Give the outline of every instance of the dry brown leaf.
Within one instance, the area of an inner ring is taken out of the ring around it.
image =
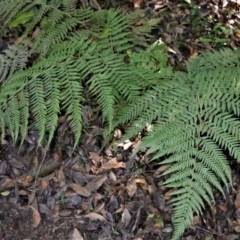
[[[79,185],[74,183],[70,183],[68,186],[78,194],[85,197],[89,197],[91,194],[87,189]]]
[[[235,34],[235,35],[239,40],[240,38],[240,29],[236,29]]]
[[[114,158],[109,161],[103,164],[99,170],[99,172],[111,169],[125,168],[126,166],[127,165],[123,162],[119,162],[115,159],[117,158]]]
[[[41,179],[40,181],[39,179],[39,187],[40,185],[42,189],[45,190],[47,189],[48,185],[47,181],[45,179]]]
[[[59,186],[62,187],[66,184],[66,180],[65,175],[63,171],[63,167],[61,167],[58,172],[57,177],[58,178]]]
[[[172,165],[169,164],[165,164],[167,165],[163,165],[156,170],[154,174],[154,177],[159,177],[160,174],[166,170]]]
[[[84,217],[88,218],[93,221],[94,220],[106,221],[106,219],[101,215],[97,213],[92,212],[88,214],[84,216]]]
[[[69,240],[84,240],[84,239],[81,234],[78,230],[79,229],[74,228],[73,232]]]
[[[37,212],[39,211],[35,209],[34,211],[33,209],[32,217],[33,225],[34,227],[38,227],[39,223],[40,225],[41,220],[41,216],[39,212]]]
[[[126,189],[129,196],[131,197],[135,195],[137,189],[137,185],[135,179],[135,177],[133,176],[128,180]]]
[[[59,216],[65,217],[71,215],[72,213],[72,211],[70,210],[63,210],[59,212]]]
[[[174,189],[171,189],[164,194],[164,198],[165,200],[169,200],[171,198],[171,194],[175,191],[177,190],[173,188]]]
[[[32,37],[34,40],[37,36],[38,38],[38,36],[40,33],[40,29],[38,26],[34,32],[33,32]]]
[[[140,8],[143,1],[144,0],[130,0],[128,1],[134,4],[134,8],[136,9]]]
[[[99,165],[97,164],[101,163],[102,159],[102,158],[103,157],[99,156],[100,155],[94,152],[89,152],[90,159],[91,159],[94,165]]]
[[[124,228],[128,226],[130,222],[131,218],[131,216],[127,208],[124,208],[124,211],[122,213],[121,220],[124,224]]]
[[[201,217],[199,215],[195,215],[197,216],[194,216],[193,221],[194,225],[201,224]]]
[[[97,176],[84,187],[90,192],[95,191],[107,180],[107,176],[105,175],[101,175]]]
[[[14,185],[14,180],[9,178],[5,178],[0,186],[0,190],[2,191],[10,188],[13,188],[15,184]]]
[[[148,185],[145,179],[141,178],[137,178],[135,179],[136,183],[140,183],[142,189],[146,191],[148,191]]]
[[[226,212],[228,209],[226,205],[217,205],[218,209],[219,209],[224,212]]]
[[[30,175],[21,175],[21,176],[17,178],[17,182],[22,186],[24,187],[28,187],[31,183],[33,179],[34,178]]]
[[[25,190],[22,189],[18,191],[19,195],[26,196],[28,195],[28,192]]]
[[[234,204],[235,202],[235,206],[237,209],[240,208],[240,191],[238,191],[236,198]]]

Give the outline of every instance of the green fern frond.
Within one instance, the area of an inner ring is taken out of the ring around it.
[[[25,47],[21,45],[17,46],[11,45],[4,52],[0,54],[0,83],[2,84],[5,82],[17,71],[25,68],[28,61],[28,59],[30,56],[30,54],[26,47]]]
[[[174,73],[170,81],[162,80],[155,86],[145,91],[140,99],[123,108],[119,113],[116,125],[131,122],[124,139],[133,137],[145,128],[148,123],[153,125],[136,151],[143,148],[148,148],[147,154],[151,155],[152,160],[158,160],[160,164],[171,164],[171,167],[164,172],[168,177],[164,184],[168,187],[177,188],[173,195],[172,203],[174,211],[173,215],[174,231],[172,238],[174,240],[178,239],[192,222],[194,213],[200,214],[206,203],[210,204],[213,199],[212,185],[224,194],[220,181],[227,185],[232,182],[231,177],[231,170],[223,151],[227,150],[235,159],[240,160],[239,139],[240,130],[238,118],[240,114],[239,109],[239,93],[240,88],[239,75],[240,64],[238,60],[240,55],[240,51],[225,50],[223,51],[203,54],[198,58],[187,63],[188,69],[187,74]]]

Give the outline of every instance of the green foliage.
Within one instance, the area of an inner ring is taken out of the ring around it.
[[[142,88],[140,82],[149,81],[153,78],[152,72],[141,67],[137,68],[133,63],[130,67],[127,58],[127,50],[137,51],[147,42],[150,37],[148,33],[158,20],[150,21],[142,19],[143,27],[136,27],[136,32],[132,29],[138,20],[140,12],[132,14],[122,14],[120,10],[108,10],[94,11],[90,9],[78,9],[75,0],[69,1],[40,1],[23,1],[15,8],[13,2],[2,1],[1,12],[4,20],[3,24],[17,27],[24,26],[25,31],[21,38],[25,45],[32,51],[40,53],[33,66],[25,70],[20,71],[9,77],[15,69],[23,69],[16,55],[13,60],[5,60],[5,66],[2,70],[3,76],[8,75],[8,78],[3,77],[6,83],[2,88],[0,94],[0,110],[4,113],[0,116],[2,129],[7,126],[16,142],[20,128],[23,140],[26,136],[30,109],[34,120],[34,127],[40,132],[39,143],[43,140],[47,133],[49,145],[57,125],[58,114],[61,110],[66,112],[75,136],[76,145],[80,139],[82,128],[82,106],[85,100],[83,94],[83,85],[88,87],[90,96],[94,97],[102,110],[103,121],[107,123],[111,129],[114,116],[116,103],[123,99],[130,103],[139,95]],[[33,39],[26,41],[26,37],[40,26],[40,33]],[[25,21],[24,16],[38,7],[37,15],[31,16],[31,21]],[[137,37],[141,34],[140,42]],[[29,56],[29,52],[24,55]]]
[[[220,181],[226,185],[231,182],[231,171],[225,154],[229,155],[240,161],[240,123],[238,118],[240,114],[240,100],[239,96],[240,90],[240,65],[239,61],[240,51],[233,51],[228,49],[218,52],[208,52],[193,60],[187,62],[187,73],[175,72],[172,80],[164,80],[145,92],[139,100],[124,108],[120,112],[116,124],[125,124],[131,120],[131,124],[124,138],[130,138],[145,128],[148,123],[154,125],[144,138],[138,149],[147,148],[147,154],[151,154],[151,159],[157,161],[161,164],[168,164],[172,166],[164,172],[163,176],[168,175],[167,179],[164,184],[168,187],[177,189],[173,192],[172,204],[174,211],[172,218],[175,228],[172,239],[178,239],[184,231],[192,222],[194,213],[200,214],[206,203],[210,204],[213,199],[212,187],[216,188],[224,194]]]
[[[159,41],[149,47],[150,31],[159,20],[147,20],[137,12],[130,14],[124,14],[119,10],[104,10],[94,11],[89,8],[83,9],[77,6],[76,0],[52,0],[20,1],[17,5],[15,0],[1,0],[0,5],[0,25],[17,35],[23,45],[11,46],[0,56],[1,65],[0,115],[0,127],[9,129],[15,142],[16,142],[20,133],[23,141],[28,132],[29,118],[33,118],[33,127],[39,131],[39,145],[47,138],[48,145],[53,137],[60,111],[64,111],[68,116],[71,128],[75,136],[75,147],[79,141],[82,130],[82,109],[87,97],[96,101],[101,110],[103,122],[108,126],[106,131],[111,132],[118,126],[128,124],[129,126],[125,135],[125,139],[133,137],[148,126],[147,133],[138,149],[147,148],[152,159],[162,164],[171,164],[170,168],[164,172],[163,176],[168,175],[165,186],[176,189],[173,195],[172,205],[174,210],[173,219],[175,229],[172,239],[178,239],[191,223],[195,212],[200,214],[206,203],[210,204],[213,199],[212,186],[223,192],[221,181],[226,185],[231,181],[231,172],[225,154],[229,154],[240,161],[239,142],[240,138],[239,117],[239,97],[240,83],[238,77],[240,73],[239,59],[240,51],[225,50],[220,52],[208,52],[187,63],[187,72],[174,72],[167,62],[167,58],[164,54],[164,46]],[[26,68],[30,54],[35,53],[35,61],[31,67]],[[87,96],[83,93],[84,87],[88,91]]]

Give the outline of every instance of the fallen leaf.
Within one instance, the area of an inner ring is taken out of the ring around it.
[[[121,221],[124,223],[124,228],[125,228],[129,225],[131,218],[131,216],[127,208],[124,208],[124,210],[121,217]]]
[[[5,197],[9,195],[10,193],[10,191],[8,190],[3,191],[5,192],[1,192],[1,195]]]
[[[235,202],[235,206],[237,209],[240,208],[240,190],[237,194],[236,198],[234,204]]]
[[[103,157],[99,156],[100,155],[94,152],[89,152],[90,159],[91,159],[94,165],[95,165],[99,164],[102,160],[102,158]]]
[[[114,158],[109,161],[103,164],[99,170],[99,172],[106,170],[112,169],[125,168],[126,166],[127,165],[123,162],[118,162],[116,158]]]
[[[218,209],[219,209],[224,212],[226,212],[228,209],[226,205],[219,205],[221,204],[217,205]]]
[[[84,240],[84,239],[81,234],[78,230],[79,229],[74,228],[73,232],[69,240]]]
[[[0,191],[3,191],[9,188],[13,188],[14,186],[14,180],[9,178],[5,178],[2,180],[2,184],[0,186]]]
[[[59,212],[59,216],[65,217],[71,215],[72,213],[72,211],[70,210],[63,210]]]
[[[78,194],[85,197],[89,197],[91,194],[87,189],[79,185],[74,183],[70,183],[68,186]]]
[[[45,190],[47,189],[48,185],[47,181],[43,179],[39,180],[39,187],[40,185],[42,189]]]
[[[95,191],[107,180],[107,176],[105,175],[102,175],[95,177],[93,180],[88,183],[85,187],[89,192]]]
[[[144,0],[130,0],[128,1],[134,4],[134,8],[136,9],[140,8],[143,1]]]
[[[142,189],[146,191],[148,190],[148,185],[145,179],[143,178],[139,178],[135,179],[136,183],[140,183]]]
[[[18,195],[27,196],[28,194],[28,192],[26,190],[21,189],[21,191],[20,189],[18,193],[20,194]]]
[[[24,187],[28,187],[31,183],[33,179],[34,178],[30,175],[29,175],[25,174],[27,175],[22,175],[17,178],[17,182],[22,186]]]
[[[131,197],[135,195],[137,189],[136,180],[135,182],[135,177],[133,176],[128,180],[126,189],[129,196]]]
[[[39,211],[35,209],[34,211],[33,209],[32,217],[33,225],[34,227],[38,227],[38,225],[39,225],[41,221],[41,217]]]
[[[97,213],[102,211],[104,209],[105,205],[105,203],[103,202],[101,203],[97,206],[94,208],[93,212]]]
[[[63,167],[61,167],[58,172],[57,177],[59,182],[59,186],[62,187],[66,184],[66,180],[65,175],[63,171]]]
[[[169,164],[165,164],[167,165],[163,165],[156,170],[154,174],[154,177],[157,178],[158,178],[161,173],[168,169],[171,165]]]
[[[94,220],[106,221],[106,219],[101,215],[97,213],[91,212],[93,213],[90,213],[84,216],[87,218],[88,218],[93,221]]]
[[[124,151],[125,150],[126,150],[130,148],[133,144],[134,143],[128,140],[122,143],[120,143],[119,142],[118,147],[122,147]]]

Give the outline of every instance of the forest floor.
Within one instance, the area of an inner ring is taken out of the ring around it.
[[[31,131],[21,149],[13,145],[10,137],[4,140],[0,154],[0,240],[96,240],[129,240],[166,240],[170,239],[173,229],[171,218],[172,211],[169,202],[171,192],[160,184],[164,181],[159,176],[164,169],[147,158],[143,153],[131,158],[129,157],[140,139],[125,142],[114,148],[114,141],[100,153],[102,138],[93,136],[101,129],[101,121],[89,106],[84,111],[84,119],[86,128],[79,146],[73,150],[73,136],[64,115],[59,118],[59,132],[55,137],[50,149],[37,147],[38,133]],[[217,50],[228,47],[233,48],[238,48],[240,44],[240,2],[223,0],[197,1],[178,0],[126,1],[111,0],[107,1],[98,1],[102,8],[117,7],[123,8],[127,11],[134,11],[139,8],[144,9],[149,18],[161,18],[160,23],[153,32],[153,42],[160,38],[168,48],[169,62],[177,69],[185,69],[184,61],[190,58],[194,58],[203,51],[210,50]],[[234,161],[229,159],[232,168],[233,184],[226,193],[226,199],[216,191],[215,200],[211,207],[206,208],[202,215],[195,215],[193,224],[186,230],[182,239],[189,240],[194,240],[226,239],[231,240],[240,239],[240,166]],[[122,136],[120,130],[115,135]],[[6,43],[0,43],[0,47]]]

